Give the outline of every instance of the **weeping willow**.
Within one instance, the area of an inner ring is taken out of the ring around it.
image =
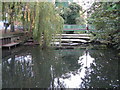
[[[10,25],[11,23],[11,29],[12,33],[14,30],[14,26],[15,22],[14,24],[15,21],[22,22],[24,30],[26,30],[25,26],[26,28],[27,26],[27,30],[31,30],[30,29],[31,22],[29,22],[33,20],[30,19],[30,15],[32,15],[30,13],[34,11],[30,8],[32,7],[28,7],[31,6],[31,3],[19,2],[2,2],[2,20],[5,21],[7,20],[9,23]],[[6,18],[6,14],[7,12],[8,16]]]
[[[11,25],[11,31],[14,32],[14,26],[16,19],[18,22],[18,18],[20,15],[20,13],[22,9],[21,8],[21,4],[18,2],[2,2],[2,20],[4,21],[8,21],[9,25]],[[6,16],[7,13],[7,18]]]
[[[37,2],[36,8],[35,23],[33,33],[34,39],[38,40],[38,41],[40,44],[40,46],[45,47],[49,46],[51,41],[52,41],[52,37],[54,37],[57,33],[61,33],[63,26],[63,21],[62,17],[58,15],[55,11],[54,5],[52,3],[48,2],[39,2],[38,4]]]
[[[34,39],[36,39],[40,44],[40,46],[45,46],[43,47],[49,46],[51,41],[52,41],[52,37],[54,37],[57,33],[61,33],[63,29],[63,23],[64,21],[61,16],[58,16],[60,15],[56,13],[55,8],[53,4],[49,2],[38,2],[32,3],[28,2],[30,3],[22,2],[9,2],[5,3],[2,4],[5,4],[1,6],[3,6],[2,9],[3,20],[7,19],[12,26],[14,26],[14,23],[15,21],[22,22],[24,30],[27,31],[25,30],[32,32],[33,34]],[[5,17],[6,13],[8,13],[8,17],[7,18]],[[26,26],[27,28],[27,29],[25,28]],[[14,31],[15,30],[11,29],[12,30]]]

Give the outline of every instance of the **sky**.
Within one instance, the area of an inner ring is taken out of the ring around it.
[[[90,7],[95,0],[73,0],[73,2],[76,2],[82,6],[84,10],[89,9],[87,8],[91,8]]]

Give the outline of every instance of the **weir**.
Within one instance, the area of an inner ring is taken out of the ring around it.
[[[89,34],[60,34],[62,35],[58,34],[56,34],[58,35],[54,37],[53,42],[51,42],[51,45],[58,46],[75,46],[87,43],[90,43],[91,41],[91,36],[93,35]]]

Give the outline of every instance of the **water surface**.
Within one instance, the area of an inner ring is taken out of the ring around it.
[[[119,86],[119,70],[118,72],[119,66],[119,62],[118,64],[119,59],[116,55],[116,51],[109,49],[97,49],[89,48],[89,47],[81,49],[81,48],[72,49],[56,50],[50,49],[46,50],[42,50],[38,47],[20,47],[19,50],[12,53],[14,51],[9,51],[10,55],[5,56],[2,60],[2,87],[5,88],[55,88],[118,88]]]

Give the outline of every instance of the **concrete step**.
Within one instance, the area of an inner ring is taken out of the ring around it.
[[[86,40],[78,39],[60,39],[62,40],[58,39],[54,39],[55,42],[61,41],[62,42],[73,42],[86,43],[87,41]]]
[[[61,45],[62,46],[77,46],[82,44],[80,43],[62,43],[60,44],[60,42],[52,42],[51,45],[60,46]]]
[[[80,37],[68,36],[57,36],[52,39],[76,39],[87,40],[87,41],[91,39],[91,37]]]
[[[91,34],[58,34],[55,36],[69,36],[82,37],[88,37],[89,36],[90,38]]]

